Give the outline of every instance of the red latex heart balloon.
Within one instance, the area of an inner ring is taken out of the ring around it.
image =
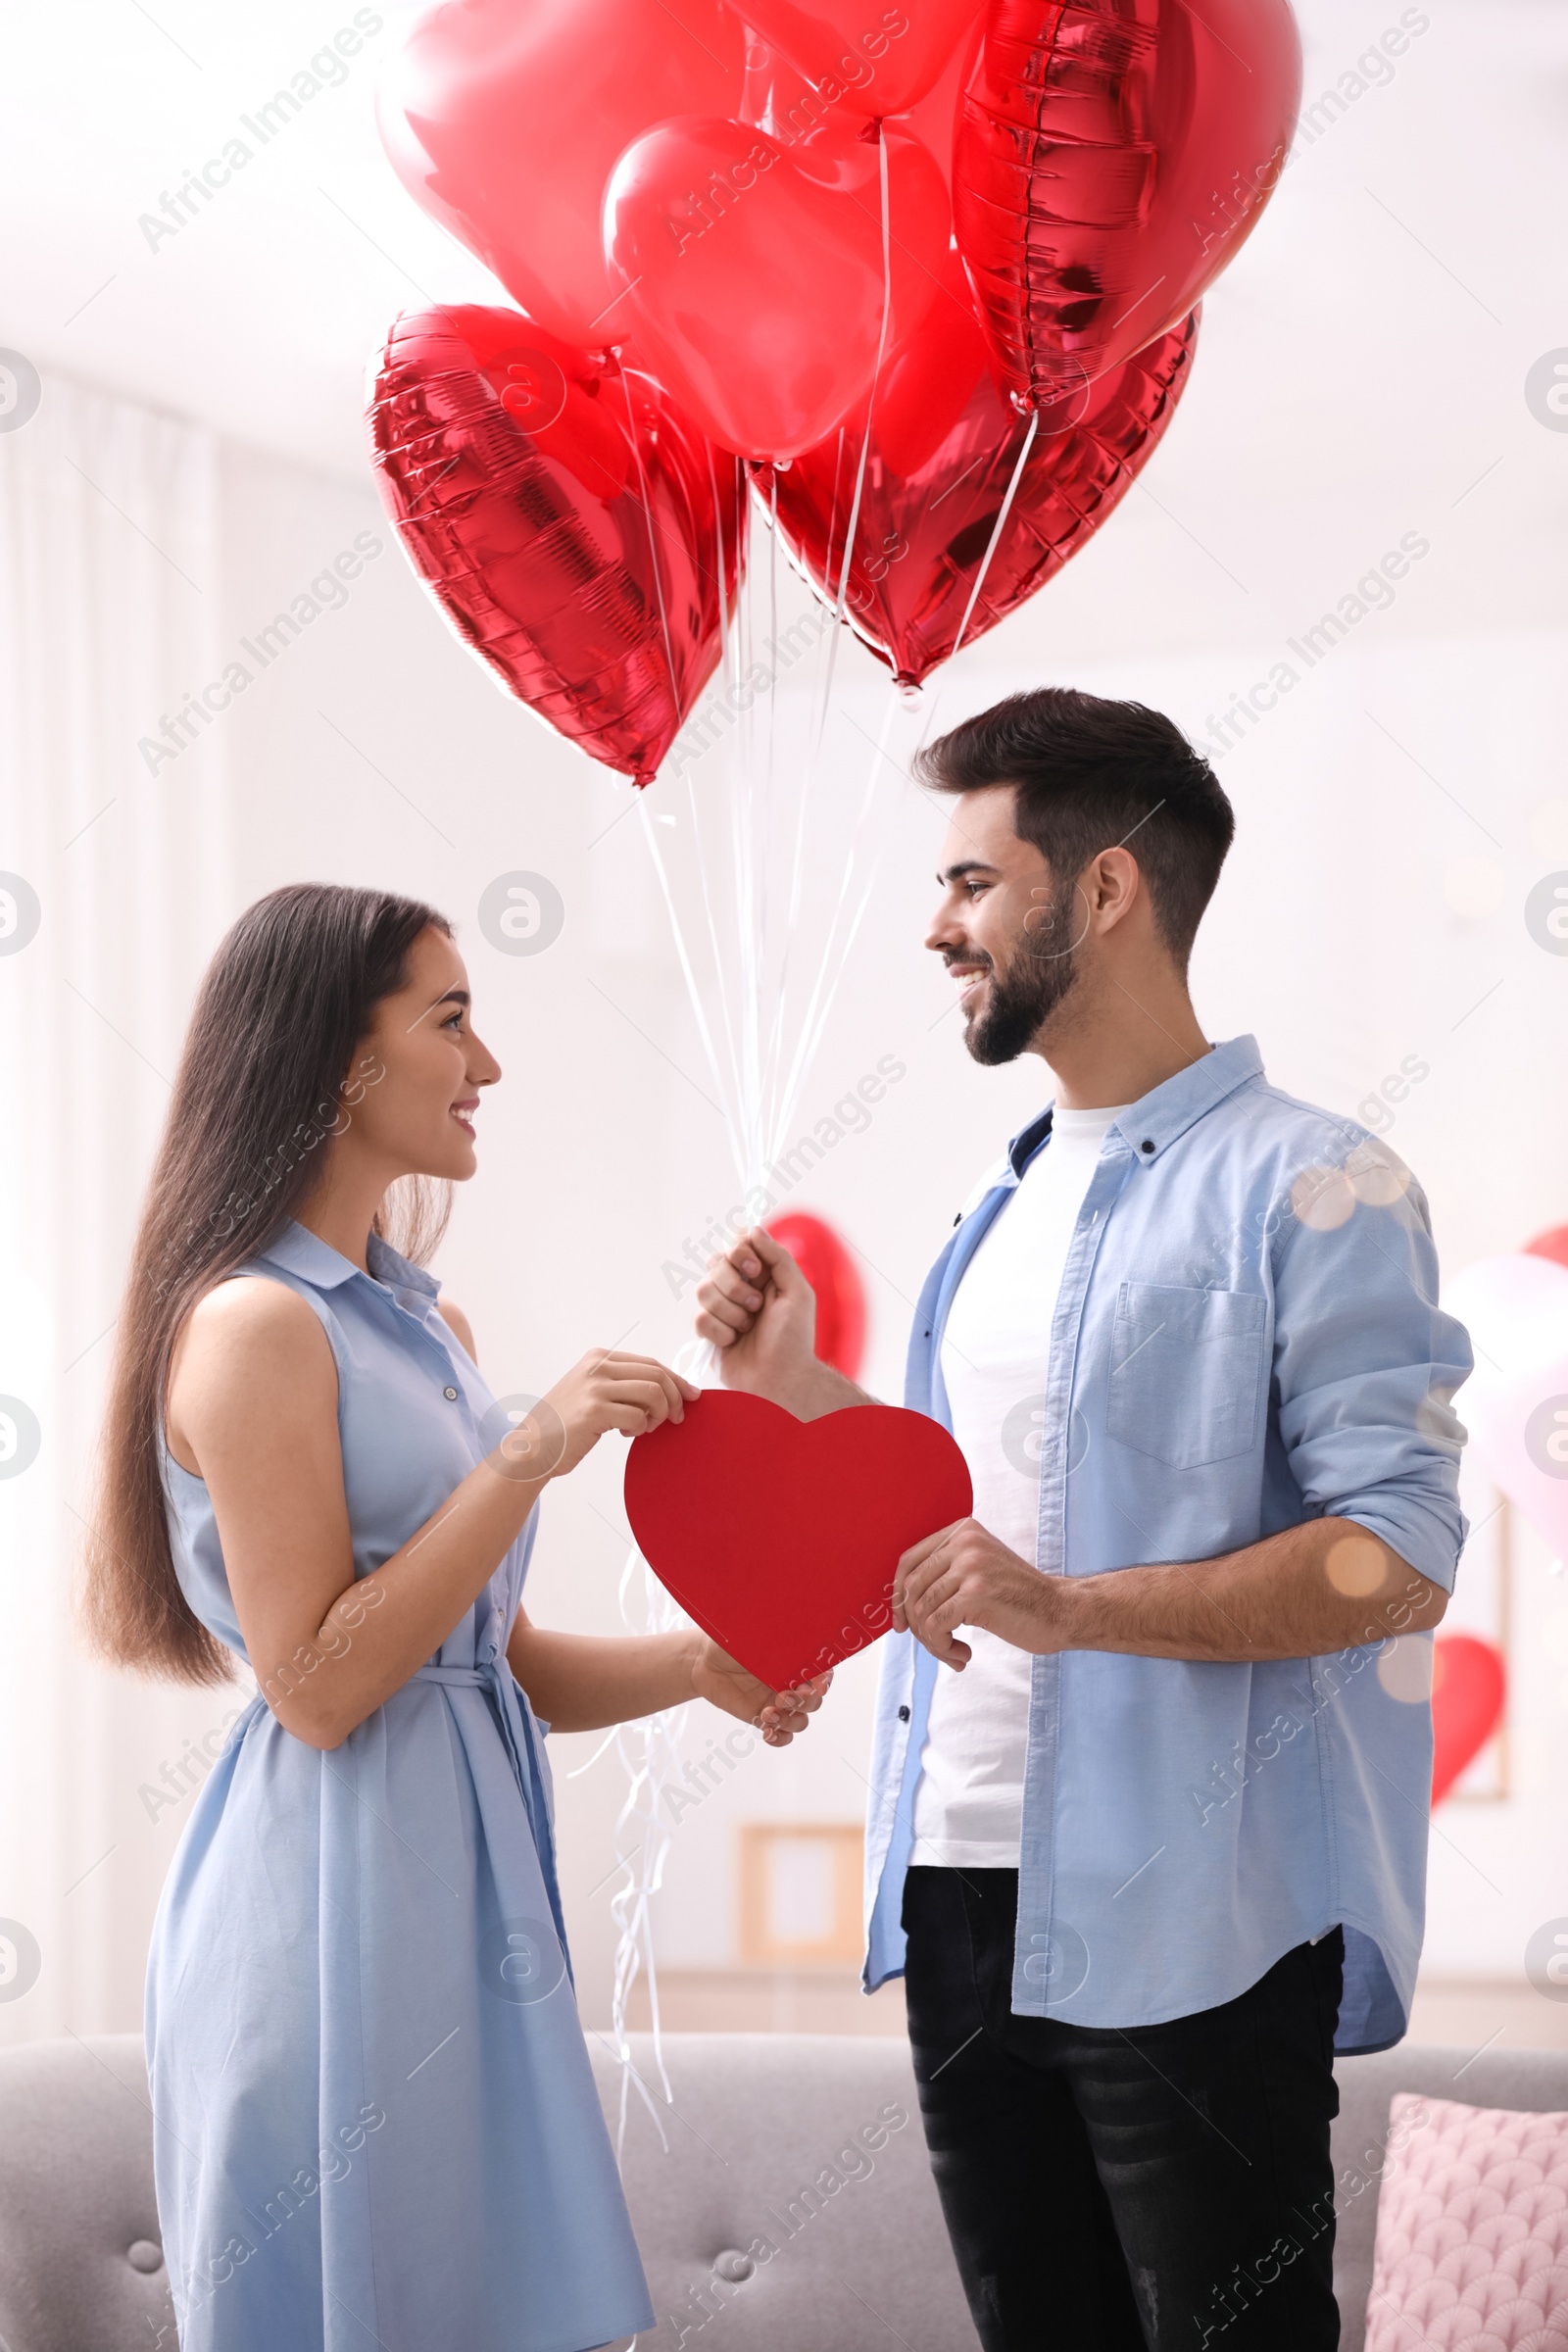
[[[869,0],[746,0],[745,19],[808,78],[820,102],[868,120],[905,112],[932,88],[977,9],[975,0],[908,0],[908,6],[880,6]]]
[[[1434,1741],[1432,1805],[1440,1802],[1494,1733],[1501,1719],[1506,1695],[1506,1669],[1501,1655],[1493,1644],[1470,1635],[1438,1636],[1434,1645],[1432,1703]]]
[[[804,1424],[776,1405],[752,1396],[711,1389],[686,1407],[684,1419],[632,1442],[623,1484],[626,1510],[639,1546],[662,1583],[701,1628],[773,1690],[792,1688],[870,1644],[891,1623],[890,1596],[898,1558],[909,1546],[971,1511],[968,1468],[954,1439],[940,1424],[912,1411],[881,1405],[854,1407]]]
[[[951,55],[934,86],[915,104],[908,117],[908,126],[934,155],[951,191],[953,152],[958,108],[978,52],[985,14],[983,6],[970,6],[966,29]]]
[[[821,129],[791,144],[735,121],[690,118],[662,123],[622,153],[605,193],[604,249],[623,284],[631,334],[695,420],[720,445],[753,458],[788,459],[824,436],[871,381],[883,324],[884,277],[877,149]],[[892,233],[892,328],[888,347],[912,328],[935,295],[948,238],[948,199],[935,160],[911,134],[888,135],[889,217]]]
[[[599,235],[604,187],[616,158],[629,141],[668,115],[736,112],[744,82],[742,24],[721,0],[464,0],[436,7],[417,20],[383,76],[377,99],[377,122],[388,156],[409,192],[491,270],[529,316],[564,340],[592,348],[626,341],[618,285],[608,276]]]
[[[947,291],[915,337],[896,355],[875,397],[871,441],[846,598],[846,615],[856,632],[903,682],[916,683],[952,654],[982,566],[984,581],[963,634],[967,645],[1018,608],[1071,559],[1113,511],[1158,444],[1188,379],[1197,331],[1197,316],[1093,385],[1043,416],[995,551],[986,555],[1029,427],[1001,388],[965,288],[950,276]],[[864,404],[839,432],[771,477],[779,527],[792,556],[824,600],[837,603],[847,522],[864,427]]]
[[[720,657],[721,608],[732,610],[738,581],[740,501],[733,459],[716,454],[649,376],[599,366],[512,311],[463,307],[403,316],[394,323],[372,378],[368,421],[378,487],[406,551],[453,626],[519,699],[593,757],[644,783],[652,776]]]
[[[853,1254],[826,1220],[808,1212],[789,1212],[770,1221],[764,1230],[792,1255],[816,1299],[815,1354],[852,1381],[858,1376],[863,1354],[866,1321],[865,1293]]]
[[[1252,228],[1284,166],[1300,98],[1300,42],[1288,0],[1204,0],[1201,8],[1154,0],[991,0],[984,39],[959,109],[953,160],[956,232],[1009,386],[1033,402],[1060,383],[1093,380],[1182,320]]]

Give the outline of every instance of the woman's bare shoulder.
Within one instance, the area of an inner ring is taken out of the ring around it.
[[[302,1296],[291,1287],[265,1275],[240,1274],[218,1282],[201,1296],[186,1317],[183,1335],[204,1345],[260,1347],[296,1345],[314,1333],[324,1345],[325,1337],[317,1314]]]
[[[437,1311],[472,1361],[477,1362],[474,1341],[471,1326],[466,1313],[443,1293],[436,1301]]]
[[[194,1469],[216,1440],[230,1447],[243,1437],[252,1449],[270,1434],[307,1429],[336,1410],[336,1367],[325,1330],[308,1301],[289,1287],[264,1276],[240,1275],[218,1283],[192,1306],[176,1339],[170,1369],[166,1434],[176,1460]]]
[[[263,1275],[240,1275],[218,1282],[191,1307],[176,1341],[171,1367],[172,1395],[193,1375],[205,1385],[246,1384],[260,1394],[281,1385],[335,1388],[335,1365],[326,1333],[310,1303],[291,1287]]]

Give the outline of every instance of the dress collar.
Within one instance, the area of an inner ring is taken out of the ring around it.
[[[296,1220],[286,1226],[260,1255],[322,1290],[335,1289],[365,1271]],[[369,1277],[387,1289],[412,1291],[433,1300],[441,1285],[423,1269],[413,1264],[377,1235],[371,1234],[368,1245]]]

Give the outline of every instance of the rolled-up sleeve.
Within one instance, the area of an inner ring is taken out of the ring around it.
[[[1309,1515],[1340,1516],[1359,1522],[1431,1582],[1450,1592],[1467,1527],[1458,1502],[1458,1468],[1464,1434],[1450,1400],[1473,1367],[1472,1349],[1464,1327],[1438,1307],[1438,1268],[1425,1199],[1415,1183],[1386,1206],[1359,1200],[1342,1224],[1307,1217],[1287,1219],[1275,1264],[1274,1376],[1280,1436]]]

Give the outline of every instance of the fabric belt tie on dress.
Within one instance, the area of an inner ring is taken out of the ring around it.
[[[450,1688],[484,1690],[490,1694],[528,1816],[555,1927],[564,1955],[568,1951],[557,1878],[554,1839],[543,1758],[539,1752],[537,1727],[531,1709],[519,1703],[518,1688],[504,1655],[483,1664],[469,1667],[437,1663],[421,1667],[409,1679]]]

